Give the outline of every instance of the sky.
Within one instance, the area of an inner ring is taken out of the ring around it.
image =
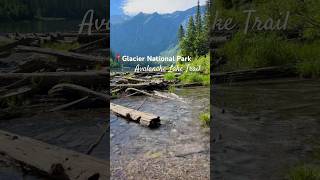
[[[183,11],[193,7],[197,5],[197,0],[111,0],[111,15],[120,15],[124,14],[129,15],[135,15],[141,12],[150,14],[156,12],[160,14],[171,13],[177,11]],[[200,5],[204,5],[206,1],[207,0],[200,0]]]

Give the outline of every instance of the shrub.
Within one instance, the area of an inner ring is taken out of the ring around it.
[[[172,81],[175,80],[175,73],[171,72],[169,72],[164,75],[164,79],[168,81]]]
[[[320,77],[320,50],[319,52],[320,46],[320,42],[313,42],[315,43],[306,44],[301,47],[298,51],[299,55],[299,60],[296,66],[298,72],[301,76],[306,77]]]
[[[210,113],[201,113],[199,116],[199,118],[203,126],[208,127],[210,126]]]
[[[305,166],[298,167],[294,169],[291,171],[286,179],[289,180],[319,180],[320,178],[320,172],[319,168],[318,168],[311,166],[303,165]]]
[[[227,67],[232,70],[241,69],[256,68],[261,67],[274,66],[285,65],[291,63],[295,63],[297,60],[297,55],[295,51],[298,46],[294,43],[289,43],[280,37],[276,35],[272,34],[248,34],[246,35],[240,32],[235,35],[235,37],[228,43],[218,52],[220,56],[225,56],[228,60]]]

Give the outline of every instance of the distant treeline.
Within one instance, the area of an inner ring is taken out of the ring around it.
[[[84,15],[86,11],[90,9],[94,9],[96,17],[105,18],[109,12],[109,8],[106,0],[0,0],[0,21],[8,21],[27,20],[31,20],[37,18],[47,17],[66,18],[75,19],[80,18]]]

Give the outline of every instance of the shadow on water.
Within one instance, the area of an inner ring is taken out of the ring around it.
[[[130,97],[130,98],[125,97],[112,101],[114,103],[135,109],[145,102],[139,110],[141,111],[152,113],[161,117],[161,126],[157,129],[150,129],[135,123],[129,122],[112,114],[110,119],[111,127],[111,166],[112,178],[116,179],[121,178],[136,177],[144,178],[150,176],[157,178],[165,178],[166,173],[172,177],[178,177],[182,167],[186,170],[190,170],[189,174],[196,173],[194,169],[200,166],[196,163],[202,163],[203,167],[197,171],[207,177],[209,176],[209,136],[208,129],[205,129],[200,126],[199,115],[201,111],[209,111],[209,88],[191,88],[189,89],[177,89],[175,93],[181,97],[186,102],[162,100],[143,96]],[[161,174],[153,173],[148,175],[148,171],[163,173]],[[148,170],[143,170],[141,166],[148,166]],[[188,165],[184,165],[188,159]],[[185,177],[189,177],[186,172]],[[179,169],[175,166],[181,166]]]
[[[320,136],[319,130],[320,126],[320,81],[314,80],[286,79],[276,80],[258,81],[242,83],[236,83],[228,85],[217,85],[213,88],[215,93],[214,97],[214,127],[213,131],[216,136],[213,151],[213,156],[215,164],[214,168],[213,177],[219,179],[266,179],[277,180],[283,179],[291,168],[302,163],[312,163],[315,159],[311,156],[314,152],[312,141]],[[225,113],[221,113],[221,109],[225,109]]]

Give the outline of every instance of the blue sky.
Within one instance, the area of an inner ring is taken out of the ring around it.
[[[134,15],[140,13],[138,12],[148,13],[152,13],[157,12],[160,14],[171,13],[177,11],[183,11],[195,6],[196,6],[198,0],[111,0],[111,12],[110,10],[111,15],[120,15],[124,14],[129,15]],[[206,0],[200,0],[200,5],[204,5]]]

